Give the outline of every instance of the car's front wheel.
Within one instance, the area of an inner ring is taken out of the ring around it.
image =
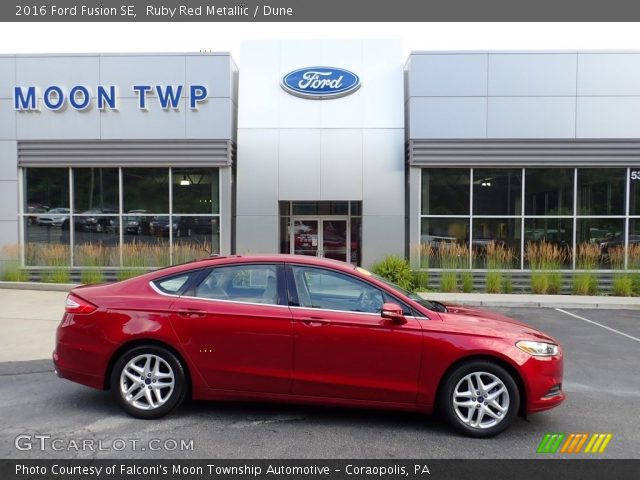
[[[181,362],[173,353],[166,349],[158,346],[138,346],[124,353],[115,363],[111,376],[111,384],[112,390],[118,402],[125,411],[137,418],[149,419],[158,418],[177,408],[184,399],[186,391],[186,381],[185,372]]]
[[[496,435],[506,429],[514,420],[519,409],[520,399],[518,388],[512,376],[502,367],[495,363],[487,361],[470,361],[459,366],[452,371],[446,379],[440,394],[439,402],[441,411],[449,423],[459,430],[467,435],[475,437],[488,437]]]

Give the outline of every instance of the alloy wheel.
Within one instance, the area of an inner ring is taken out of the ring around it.
[[[141,354],[128,361],[122,369],[120,377],[120,392],[124,401],[134,408],[141,410],[154,410],[165,404],[171,398],[175,384],[175,374],[168,362],[160,356],[153,354]]]
[[[453,392],[452,404],[455,414],[462,423],[474,429],[486,429],[494,427],[503,421],[509,409],[510,399],[508,389],[501,379],[491,373],[482,371],[466,374],[456,385]]]

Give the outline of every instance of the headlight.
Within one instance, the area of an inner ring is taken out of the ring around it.
[[[559,350],[558,345],[550,343],[533,341],[528,341],[525,340],[521,341],[517,341],[516,346],[521,350],[534,356],[554,356],[558,354]]]

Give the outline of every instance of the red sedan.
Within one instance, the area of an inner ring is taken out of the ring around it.
[[[218,257],[171,267],[114,284],[77,287],[68,295],[64,317],[58,328],[54,361],[59,376],[99,389],[111,389],[122,408],[137,418],[157,418],[174,410],[187,396],[201,400],[264,400],[410,410],[430,413],[437,407],[453,426],[470,436],[487,437],[501,432],[518,416],[557,407],[565,398],[562,390],[563,354],[556,340],[527,325],[501,315],[427,301],[364,270],[345,263],[302,256],[267,255]]]

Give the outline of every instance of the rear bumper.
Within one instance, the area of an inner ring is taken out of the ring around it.
[[[53,353],[53,360],[58,376],[81,384],[100,389],[105,389],[105,376],[109,359],[109,354],[113,348],[100,332],[98,327],[92,322],[83,323],[79,319],[85,317],[93,317],[93,315],[74,315],[65,313],[63,320],[57,329],[55,349]]]
[[[53,361],[56,373],[58,377],[62,378],[81,384],[98,389],[104,389],[105,382],[103,376],[90,374],[90,373],[78,371],[64,364],[56,350],[53,353]]]

